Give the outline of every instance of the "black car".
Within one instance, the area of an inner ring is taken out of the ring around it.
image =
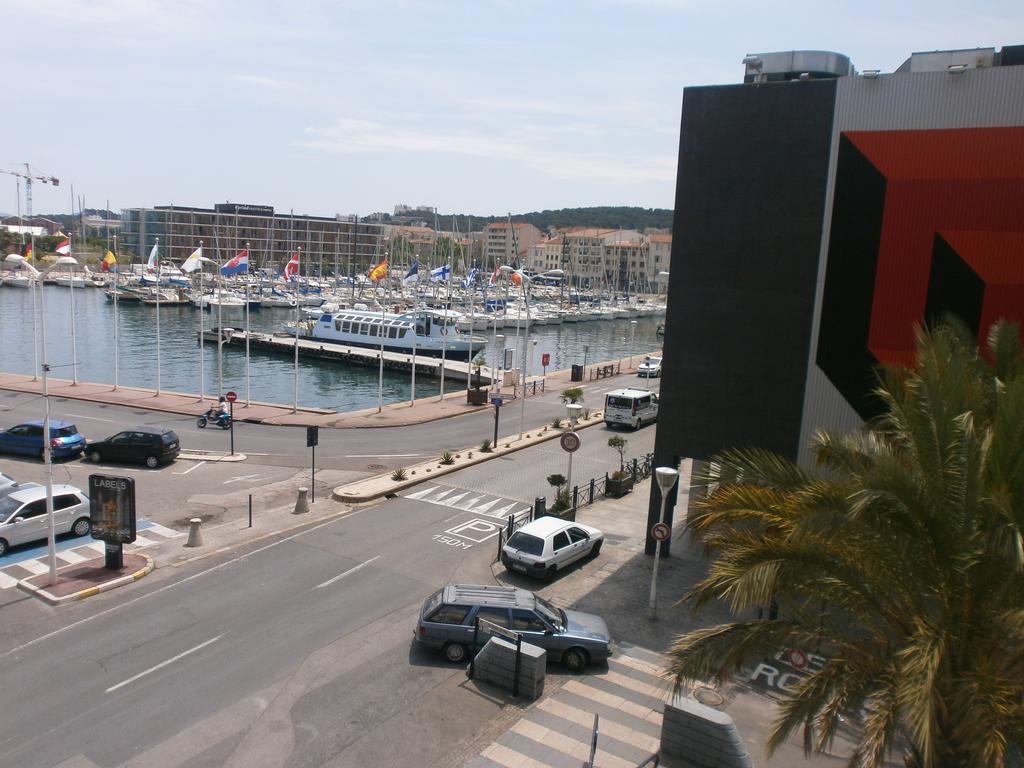
[[[91,443],[87,446],[85,453],[90,460],[97,463],[104,460],[112,461],[145,463],[149,468],[155,468],[161,463],[173,461],[179,454],[179,439],[175,432],[167,428],[148,426],[138,426],[118,433],[104,440]]]

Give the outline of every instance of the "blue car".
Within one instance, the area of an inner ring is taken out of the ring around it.
[[[34,420],[13,426],[6,430],[0,430],[0,453],[19,454],[43,458],[44,451],[43,436],[43,420]],[[59,420],[50,420],[50,435],[51,457],[56,458],[70,458],[80,454],[86,449],[86,440],[73,423]]]

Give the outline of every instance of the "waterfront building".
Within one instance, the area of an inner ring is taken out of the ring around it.
[[[165,261],[181,262],[202,243],[207,257],[222,263],[250,244],[250,265],[280,271],[294,252],[301,248],[302,256],[300,266],[302,274],[330,274],[337,268],[340,275],[359,274],[381,259],[385,249],[384,228],[381,224],[363,222],[352,216],[326,217],[274,212],[273,207],[227,203],[210,208],[182,206],[165,206],[122,209],[119,239],[119,255],[135,262],[145,262],[155,241],[159,236],[161,257]]]
[[[487,224],[484,228],[483,258],[485,266],[496,265],[522,266],[526,264],[530,248],[543,240],[543,233],[534,225],[523,222],[498,222]]]
[[[879,411],[870,393],[878,364],[912,362],[915,327],[951,311],[982,335],[996,318],[1024,321],[1024,46],[915,53],[892,74],[869,69],[857,73],[846,56],[816,50],[746,56],[743,84],[688,87],[683,94],[677,183],[663,374],[673,387],[663,390],[654,464],[675,465],[684,457],[702,461],[727,448],[760,446],[807,464],[809,439],[816,428],[856,429]],[[657,522],[660,498],[652,491],[650,520]]]

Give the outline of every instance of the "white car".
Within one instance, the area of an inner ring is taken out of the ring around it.
[[[658,357],[648,357],[638,365],[637,370],[638,377],[661,377],[662,358]]]
[[[603,542],[603,533],[597,528],[547,515],[525,525],[515,532],[503,546],[501,559],[507,569],[550,581],[557,571],[582,558],[597,555]]]
[[[0,498],[0,557],[12,546],[47,538],[46,487],[39,485],[25,486]],[[91,527],[89,498],[79,489],[70,485],[58,484],[53,486],[54,529],[57,534],[71,532],[78,537],[90,533]]]

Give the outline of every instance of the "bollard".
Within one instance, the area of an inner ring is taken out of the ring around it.
[[[308,488],[304,487],[300,487],[298,490],[298,494],[293,514],[301,514],[310,512],[307,498]]]
[[[202,518],[191,518],[189,532],[187,541],[184,546],[189,547],[199,547],[203,546],[203,542],[201,528]]]

